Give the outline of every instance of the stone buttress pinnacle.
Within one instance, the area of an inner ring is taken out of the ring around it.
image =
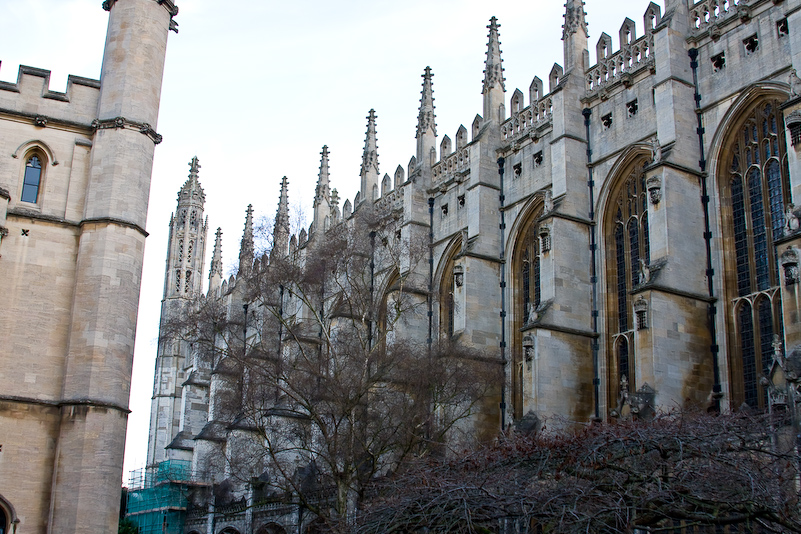
[[[574,34],[580,29],[584,32],[584,37],[588,37],[588,30],[586,20],[586,14],[584,10],[584,0],[567,0],[565,6],[565,10],[562,40],[564,40]]]
[[[490,24],[486,27],[489,29],[488,40],[488,45],[484,72],[485,76],[482,93],[486,95],[491,89],[499,87],[505,92],[505,80],[503,76],[503,70],[501,55],[499,36],[499,32],[500,24],[497,23],[497,19],[493,16],[490,20]]]
[[[377,153],[376,116],[375,109],[371,109],[367,118],[368,120],[361,172],[362,176],[373,170],[377,175],[379,167]]]
[[[215,242],[210,267],[209,276],[210,280],[215,274],[221,276],[222,276],[222,230],[218,226],[215,236]]]
[[[329,173],[328,148],[327,146],[322,146],[321,159],[317,185],[315,193],[314,205],[316,206],[323,202],[328,202],[330,198]]]
[[[278,253],[278,257],[283,257],[288,253],[288,249],[290,228],[288,194],[288,180],[285,175],[282,179],[278,206],[274,224],[273,235],[273,249],[270,255]]]
[[[376,122],[376,114],[374,109],[371,109],[367,118],[368,120],[366,136],[361,169],[361,200],[362,202],[368,199],[376,200],[379,176],[379,167],[377,149]]]
[[[239,259],[240,259],[239,270],[240,273],[244,273],[249,271],[254,259],[254,247],[253,224],[253,210],[252,205],[248,205],[246,216],[245,226],[241,243]]]
[[[416,136],[418,139],[427,132],[431,130],[436,138],[436,133],[435,110],[433,94],[433,81],[432,83],[433,74],[430,67],[427,66],[422,76],[424,81],[421,93],[420,106],[419,110],[417,132]]]

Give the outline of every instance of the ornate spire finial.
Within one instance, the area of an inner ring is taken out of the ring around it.
[[[273,234],[273,249],[271,254],[278,254],[277,258],[285,256],[288,252],[289,234],[290,230],[289,215],[288,192],[288,180],[285,175],[282,179],[278,207],[275,219]]]
[[[252,205],[249,204],[247,208],[245,226],[240,249],[239,260],[240,258],[239,273],[248,273],[253,262],[254,256],[253,218],[253,210]]]
[[[189,178],[194,177],[196,178],[198,176],[199,170],[201,167],[198,159],[196,155],[195,157],[193,157],[189,164],[190,166],[190,173]]]
[[[318,181],[315,193],[314,205],[317,206],[320,202],[327,201],[330,196],[329,177],[328,148],[327,146],[323,146],[321,154],[321,159],[320,168],[318,176]]]
[[[198,158],[195,155],[189,163],[190,169],[190,173],[186,181],[179,192],[178,197],[178,205],[185,207],[189,205],[203,207],[205,200],[204,191],[200,185],[198,177],[200,166]]]
[[[490,24],[486,27],[489,29],[487,55],[484,72],[485,76],[482,94],[486,94],[491,89],[498,86],[505,92],[505,88],[499,37],[499,30],[500,24],[497,23],[497,19],[493,16],[490,20]]]
[[[215,242],[210,266],[209,279],[211,280],[215,274],[222,276],[222,240],[222,230],[218,226],[215,236]]]
[[[368,121],[361,171],[362,176],[374,169],[374,173],[378,174],[377,140],[376,131],[376,114],[374,109],[371,109],[367,117]],[[367,194],[364,190],[362,193]]]
[[[426,66],[423,76],[423,88],[421,92],[420,106],[419,110],[417,132],[416,136],[418,139],[430,129],[436,137],[435,109],[433,95],[432,80],[433,74],[430,67]]]
[[[565,5],[566,11],[564,16],[565,22],[563,26],[563,34],[562,39],[564,40],[569,36],[575,33],[580,29],[582,29],[586,37],[589,35],[585,17],[584,4],[584,0],[567,0]]]

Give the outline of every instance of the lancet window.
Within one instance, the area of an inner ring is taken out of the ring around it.
[[[42,164],[39,155],[32,155],[27,160],[24,174],[21,197],[21,202],[36,203],[38,200],[42,174]]]
[[[644,282],[641,278],[645,268],[650,262],[650,243],[648,213],[648,194],[644,169],[648,159],[641,158],[625,172],[608,205],[605,230],[607,287],[608,302],[607,307],[607,321],[609,336],[608,384],[610,400],[613,404],[620,393],[620,385],[624,378],[630,390],[636,389],[635,376],[634,332],[636,327],[634,317],[632,291]]]
[[[772,363],[774,334],[781,334],[781,308],[775,240],[783,236],[785,221],[785,206],[789,198],[789,184],[783,124],[778,100],[761,101],[747,113],[742,124],[733,131],[723,162],[721,180],[727,249],[726,292],[729,299],[729,327],[733,358],[731,362],[732,394],[735,406],[743,403],[756,408],[765,408],[766,394],[759,380]]]

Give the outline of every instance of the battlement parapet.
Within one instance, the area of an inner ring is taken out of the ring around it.
[[[96,119],[97,109],[100,93],[100,81],[72,75],[68,77],[67,85],[65,93],[53,91],[49,88],[51,71],[22,65],[18,69],[17,83],[0,81],[0,112],[11,114],[31,119],[36,126],[43,127],[60,123],[67,126],[90,128],[92,121]]]
[[[432,178],[434,183],[448,181],[452,176],[462,174],[469,170],[470,166],[470,147],[465,147],[456,150],[456,151],[444,157],[438,162],[432,166]]]
[[[537,101],[517,112],[513,108],[511,117],[501,124],[501,138],[506,141],[512,141],[521,138],[530,132],[541,128],[551,123],[552,119],[553,105],[553,100],[550,94]]]
[[[387,212],[395,210],[401,210],[403,198],[398,189],[393,189],[380,197],[376,203],[376,208],[382,212]]]
[[[750,18],[750,11],[747,4],[756,2],[749,2],[749,0],[701,0],[693,5],[690,10],[690,22],[693,33],[699,33],[718,25],[733,17],[738,16],[742,18]]]
[[[654,70],[655,66],[653,51],[653,33],[648,33],[630,44],[624,44],[620,50],[605,57],[599,56],[599,62],[587,71],[586,79],[588,96],[594,95],[605,88],[619,82],[628,87],[633,83],[633,75],[645,69]],[[603,34],[602,39],[609,36]]]

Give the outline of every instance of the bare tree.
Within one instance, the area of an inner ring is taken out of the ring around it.
[[[403,234],[394,215],[380,215],[364,207],[351,220],[315,234],[286,257],[266,256],[243,272],[223,296],[202,298],[192,315],[173,322],[173,330],[182,333],[213,371],[210,423],[225,435],[225,466],[217,466],[230,480],[259,487],[260,495],[290,495],[330,525],[348,524],[364,496],[370,480],[393,471],[408,458],[442,453],[447,446],[461,441],[479,402],[486,400],[500,379],[500,363],[468,348],[433,341],[429,344],[421,333],[426,331],[428,302],[427,279],[416,276],[417,264],[428,257],[428,244]]]
[[[743,532],[801,532],[796,455],[791,439],[782,439],[782,432],[768,416],[743,414],[673,413],[659,416],[650,422],[625,421],[615,424],[595,424],[576,429],[513,436],[459,458],[426,460],[410,463],[401,475],[385,479],[376,487],[377,497],[365,503],[355,531],[364,533],[415,532],[475,533],[480,532],[638,533]]]

